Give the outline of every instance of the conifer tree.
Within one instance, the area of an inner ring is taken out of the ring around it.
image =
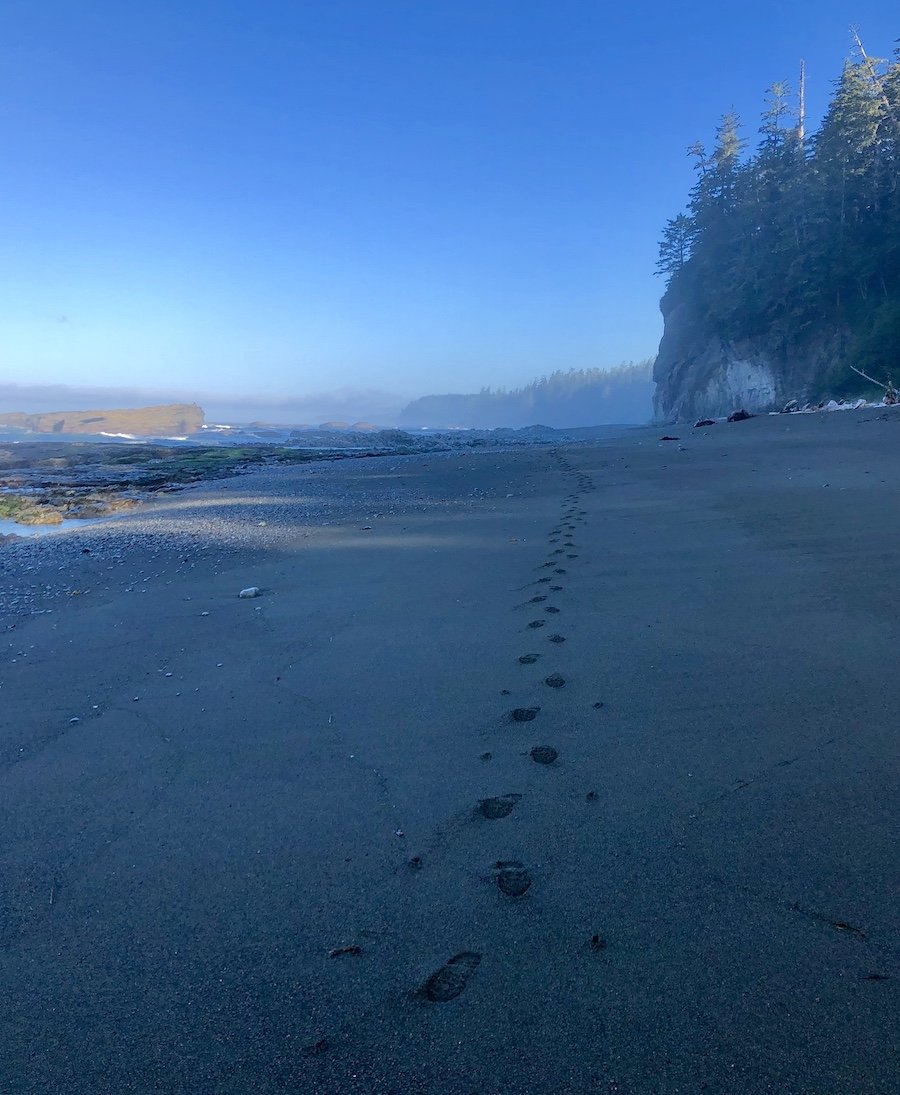
[[[763,338],[785,350],[820,329],[838,333],[848,352],[873,367],[877,360],[900,371],[900,49],[890,63],[867,56],[857,35],[858,56],[846,62],[818,134],[806,141],[802,116],[793,124],[790,87],[782,80],[769,87],[759,129],[760,142],[748,159],[737,116],[731,111],[721,119],[711,153],[698,141],[689,150],[698,171],[687,211],[670,220],[664,230],[657,269],[668,278],[667,296],[691,301],[699,329],[726,339]]]

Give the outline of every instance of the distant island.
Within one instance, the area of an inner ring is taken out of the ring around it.
[[[124,436],[128,437],[185,438],[198,432],[204,424],[204,410],[196,404],[177,403],[132,409],[66,411],[29,414],[18,412],[0,414],[0,428],[43,434]]]
[[[754,153],[745,158],[739,118],[732,112],[722,117],[712,151],[698,142],[690,148],[698,174],[687,209],[666,224],[657,270],[669,280],[661,304],[665,327],[654,371],[656,415],[665,421],[720,416],[744,406],[748,411],[780,409],[790,400],[809,401],[873,394],[876,390],[850,369],[853,365],[886,384],[900,375],[900,196],[897,151],[900,146],[900,50],[890,64],[868,56],[857,37],[857,57],[847,61],[818,133],[806,134],[802,90],[794,102],[787,82],[770,87]]]

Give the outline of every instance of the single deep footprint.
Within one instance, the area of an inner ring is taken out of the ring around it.
[[[557,614],[561,611],[558,607],[552,605],[545,607],[544,611],[551,614]]]
[[[543,627],[546,621],[540,620],[531,621],[527,624],[527,628],[536,629]]]
[[[548,637],[549,641],[559,644],[565,642],[566,640],[565,636],[555,634]]]
[[[523,722],[534,721],[540,709],[539,705],[535,707],[513,709],[510,713],[511,720],[515,722]]]
[[[498,887],[503,894],[512,897],[522,897],[532,885],[532,878],[522,863],[518,861],[498,861],[496,866],[498,871],[497,878]]]
[[[518,658],[519,663],[524,665],[528,664],[532,664],[538,660],[539,656],[538,654],[527,653]]]
[[[491,820],[503,818],[509,815],[522,796],[515,793],[480,800],[479,809],[484,817]]]
[[[530,752],[530,756],[534,762],[545,765],[549,765],[555,762],[558,757],[558,752],[555,748],[548,746],[534,746]]]
[[[447,1002],[456,998],[463,992],[472,974],[481,961],[481,955],[476,952],[461,952],[452,957],[426,980],[419,991],[424,998],[432,1002]]]
[[[553,674],[545,678],[545,683],[548,687],[557,688],[562,688],[565,684],[565,679],[559,673]]]

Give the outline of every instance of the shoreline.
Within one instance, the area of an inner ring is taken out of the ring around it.
[[[8,831],[26,835],[0,853],[0,982],[9,1019],[0,1087],[27,1095],[64,1086],[68,1092],[370,1092],[687,1091],[890,1091],[899,934],[892,767],[897,761],[893,678],[885,667],[898,630],[886,582],[895,567],[900,515],[890,502],[900,469],[897,418],[859,413],[763,417],[660,440],[661,426],[585,444],[448,452],[261,470],[192,488],[77,535],[13,545],[0,552],[2,750],[0,799]]]

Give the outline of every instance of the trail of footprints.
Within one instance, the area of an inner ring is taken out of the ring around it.
[[[571,561],[578,558],[577,543],[574,538],[577,526],[585,523],[586,511],[579,507],[580,496],[595,489],[591,476],[577,470],[557,453],[552,453],[566,475],[574,477],[574,490],[563,498],[561,520],[549,531],[548,538],[551,546],[562,541],[562,546],[548,551],[548,559],[536,569],[551,571],[531,581],[539,591],[515,608],[538,608],[552,616],[561,614],[561,608],[551,601],[550,594],[563,593],[569,569],[561,564],[560,555]],[[482,954],[469,950],[456,953],[426,978],[413,993],[414,997],[429,1005],[451,1002],[462,994],[481,963]],[[518,860],[497,859],[486,880],[495,885],[501,901],[517,902],[524,899],[536,881],[526,865]],[[511,815],[523,796],[517,793],[504,793],[480,800],[469,815],[488,822],[500,820]],[[556,746],[545,743],[534,744],[524,755],[533,763],[546,768],[554,766],[560,755]],[[542,715],[542,706],[515,707],[507,711],[504,722],[516,725],[534,722]],[[539,667],[549,700],[567,685],[565,677],[558,671],[549,672]],[[519,654],[516,662],[523,667],[537,665],[544,656],[538,649]],[[328,957],[357,956],[363,952],[355,945],[335,948]],[[524,625],[524,633],[533,633],[545,627],[546,619],[535,618]],[[305,1050],[308,1055],[319,1055],[330,1047],[325,1038]],[[421,856],[415,855],[406,864],[411,872],[420,872],[426,865]],[[556,632],[545,637],[545,641],[555,647],[567,642],[565,634]],[[589,944],[593,951],[601,950],[606,942],[595,934]],[[487,751],[480,754],[480,762],[490,762],[494,753]],[[596,800],[596,792],[590,791],[586,797],[588,801]]]
[[[548,558],[535,569],[547,572],[530,581],[538,591],[514,608],[538,611],[554,616],[562,614],[561,608],[551,600],[550,594],[563,593],[569,573],[562,560],[578,560],[577,526],[585,523],[586,511],[580,507],[581,496],[596,489],[591,476],[574,468],[565,458],[553,453],[564,473],[574,478],[575,488],[563,498],[561,519],[548,533]],[[453,955],[441,966],[432,972],[414,992],[414,997],[428,1004],[443,1004],[454,1000],[462,994],[482,961],[482,954],[466,950]],[[495,885],[501,901],[517,902],[525,898],[536,882],[527,865],[518,860],[497,859],[486,880]],[[471,814],[487,822],[499,821],[512,815],[523,796],[517,793],[504,793],[479,800]],[[554,744],[534,744],[525,754],[533,764],[548,768],[556,763],[560,755]],[[506,712],[505,723],[517,725],[536,722],[543,713],[542,705],[513,707]],[[542,677],[549,701],[568,683],[562,673],[553,670]],[[538,665],[538,673],[546,672],[540,664],[544,654],[535,647],[518,655],[516,664],[526,667]],[[546,619],[538,617],[524,624],[522,631],[537,640],[536,632],[545,627]],[[607,941],[595,933],[586,945],[593,952],[602,953]],[[566,642],[566,634],[555,632],[544,637],[544,641],[557,647]],[[419,855],[408,861],[409,870],[420,871],[425,865]],[[331,952],[332,956],[358,953],[360,948],[344,947]],[[324,1039],[308,1051],[317,1054],[328,1046]],[[491,762],[494,753],[486,751],[480,754],[480,762]],[[589,802],[597,799],[596,791],[589,791],[585,797]],[[600,710],[604,705],[598,701],[591,706]]]
[[[595,489],[591,476],[574,468],[566,459],[554,453],[561,469],[575,480],[575,487],[563,500],[562,518],[549,532],[548,559],[536,569],[552,571],[533,580],[539,591],[515,608],[524,609],[539,606],[546,615],[557,616],[562,610],[556,603],[548,603],[551,593],[562,593],[565,588],[560,580],[568,576],[567,568],[559,564],[561,555],[568,561],[579,558],[575,536],[577,525],[585,523],[586,510],[579,508],[580,496]],[[465,950],[453,956],[429,976],[416,993],[421,999],[434,1003],[448,1002],[461,995],[481,961],[481,954]],[[492,870],[497,889],[504,900],[517,901],[523,898],[535,882],[526,865],[517,860],[497,860]],[[476,809],[477,814],[490,821],[508,817],[522,798],[519,794],[508,793],[481,800]],[[558,750],[550,744],[535,744],[526,755],[537,765],[552,766],[560,756]],[[542,706],[512,707],[506,718],[513,724],[531,723],[538,719],[542,711]],[[543,684],[555,693],[567,683],[562,674],[554,671],[543,677]],[[534,666],[542,657],[540,652],[528,651],[518,656],[518,665]],[[547,620],[535,617],[524,625],[526,633],[543,629]],[[554,633],[546,637],[546,641],[555,645],[563,644],[567,637],[561,633]],[[595,935],[591,946],[596,950],[603,945]],[[482,753],[481,760],[490,759],[491,753]]]

